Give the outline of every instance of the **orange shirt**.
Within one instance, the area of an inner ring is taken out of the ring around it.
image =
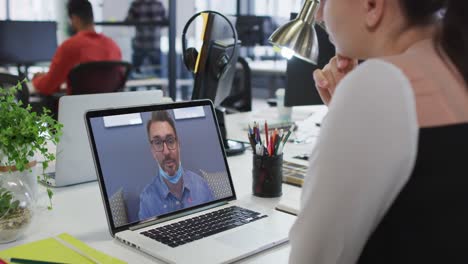
[[[40,93],[48,95],[58,92],[62,83],[67,82],[67,94],[71,94],[71,88],[67,78],[70,71],[73,67],[81,63],[93,61],[110,60],[121,60],[121,50],[113,40],[101,34],[91,31],[81,31],[61,44],[58,48],[52,60],[48,73],[42,76],[38,76],[32,80],[35,89]]]

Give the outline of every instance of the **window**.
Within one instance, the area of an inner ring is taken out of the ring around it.
[[[9,0],[10,5],[9,9],[10,13],[10,20],[40,20],[57,21],[61,17],[66,16],[66,1],[37,0]],[[90,0],[93,7],[94,14],[96,19],[100,19],[102,15],[101,14],[102,0]],[[6,19],[6,4],[7,0],[0,0],[0,19]]]
[[[197,11],[207,10],[211,10],[219,12],[225,14],[235,14],[236,12],[236,5],[237,1],[231,0],[226,1],[212,0],[196,0],[195,2],[195,6]]]
[[[10,19],[15,20],[56,20],[57,16],[57,11],[55,7],[58,5],[54,5],[54,1],[46,0],[13,0],[15,1],[9,0],[10,6]]]
[[[6,15],[6,0],[0,0],[0,20],[5,20],[7,18]]]
[[[257,0],[253,2],[254,7],[252,13],[256,15],[266,15],[276,17],[289,18],[291,12],[299,12],[301,7],[302,1],[300,0],[285,1],[283,0]]]

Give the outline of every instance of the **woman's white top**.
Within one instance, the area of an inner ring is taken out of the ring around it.
[[[396,66],[382,60],[369,60],[356,68],[339,83],[322,126],[319,138],[310,158],[310,165],[303,187],[301,202],[301,211],[290,233],[291,250],[290,263],[335,264],[356,263],[367,240],[409,178],[417,155],[418,128],[415,100],[411,85],[407,78]]]

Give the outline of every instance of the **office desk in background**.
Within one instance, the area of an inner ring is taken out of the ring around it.
[[[125,89],[128,89],[138,87],[161,87],[165,95],[169,93],[168,92],[169,80],[166,78],[148,78],[146,79],[136,79],[128,80],[125,84]],[[192,86],[193,84],[193,79],[177,79],[176,81],[176,85],[179,86]],[[30,95],[34,95],[38,93],[37,92],[34,87],[32,83],[33,82],[27,82],[27,84]],[[61,88],[65,93],[66,88],[65,84],[63,84]]]
[[[168,89],[169,85],[169,80],[166,78],[149,78],[147,79],[137,79],[127,80],[126,84],[125,85],[125,89],[129,89],[137,87],[160,87],[163,91],[164,95],[168,95],[169,93]],[[193,79],[177,79],[176,82],[176,87],[183,86],[193,86]]]
[[[130,263],[163,263],[158,260],[123,244],[113,240],[109,232],[99,187],[97,181],[68,187],[54,189],[53,208],[50,212],[46,209],[47,201],[45,187],[39,186],[39,205],[35,213],[33,222],[25,236],[15,242],[0,245],[0,250],[53,236],[66,232],[96,249]],[[260,198],[252,195],[252,152],[248,150],[242,155],[229,157],[228,161],[238,199],[273,208],[277,205],[281,198]],[[283,244],[245,259],[241,263],[287,263],[290,250],[290,244]],[[228,115],[228,134],[235,138],[243,139],[242,134],[247,135],[240,124],[249,113]],[[283,197],[293,196],[298,197],[301,189],[294,186],[283,184]],[[305,112],[313,112],[319,119],[318,111],[314,106],[307,109],[298,109],[293,116],[297,117],[306,115]],[[285,149],[285,153],[299,151],[294,149],[300,144],[288,144]],[[272,116],[276,109],[270,108],[268,113]],[[306,146],[309,152],[313,146],[313,143]],[[254,118],[256,113],[250,113]]]
[[[247,60],[253,77],[257,76],[268,77],[268,82],[267,87],[269,87],[269,97],[274,97],[274,94],[277,88],[285,88],[280,86],[280,80],[285,80],[286,76],[287,60]]]
[[[310,154],[315,143],[321,127],[318,126],[327,112],[327,107],[323,105],[314,105],[312,106],[294,106],[292,112],[292,120],[297,125],[297,129],[292,133],[289,139],[290,142],[285,146],[283,157],[284,160],[308,166],[308,161],[301,159],[293,158],[296,156],[301,156],[305,154]],[[276,107],[266,107],[252,112],[247,112],[230,115],[226,115],[227,138],[230,139],[248,143],[247,134],[248,124],[252,125],[254,121],[259,122],[264,137],[263,126],[265,120],[270,124],[281,122],[277,119],[278,113]]]
[[[287,60],[249,60],[247,61],[252,72],[252,73],[257,74],[273,74],[284,75],[286,74]]]

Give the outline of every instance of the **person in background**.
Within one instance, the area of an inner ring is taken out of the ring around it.
[[[136,34],[132,42],[132,48],[133,52],[132,57],[132,62],[136,72],[141,74],[141,67],[146,58],[154,66],[160,66],[161,62],[161,52],[160,48],[161,28],[160,26],[140,25],[136,27]],[[157,0],[134,0],[129,8],[126,21],[139,23],[154,22],[160,22],[165,20],[166,11],[162,3]]]
[[[148,121],[147,126],[148,139],[151,146],[151,150],[153,157],[157,163],[159,168],[158,175],[145,187],[140,195],[140,200],[139,219],[142,220],[190,207],[211,201],[214,199],[213,193],[204,178],[191,171],[184,169],[180,158],[180,140],[178,137],[174,121],[167,111],[154,111],[151,116],[151,120]]]
[[[62,43],[58,48],[53,58],[48,73],[39,73],[34,76],[32,80],[33,85],[38,92],[45,95],[50,95],[60,91],[60,86],[67,81],[68,74],[72,68],[81,63],[93,61],[120,60],[122,57],[120,49],[114,41],[108,37],[95,31],[94,24],[94,19],[92,7],[90,2],[86,0],[69,0],[67,4],[67,9],[71,25],[77,34]],[[67,82],[67,94],[71,94],[73,88]]]
[[[338,55],[323,69],[313,72],[317,88],[328,107],[328,113],[322,124],[320,134],[310,159],[310,165],[303,188],[300,213],[290,232],[291,251],[290,263],[340,264],[351,263],[468,263],[466,240],[468,233],[467,189],[468,185],[468,85],[468,0],[322,0],[316,18],[324,21]],[[357,67],[357,59],[367,60]]]

